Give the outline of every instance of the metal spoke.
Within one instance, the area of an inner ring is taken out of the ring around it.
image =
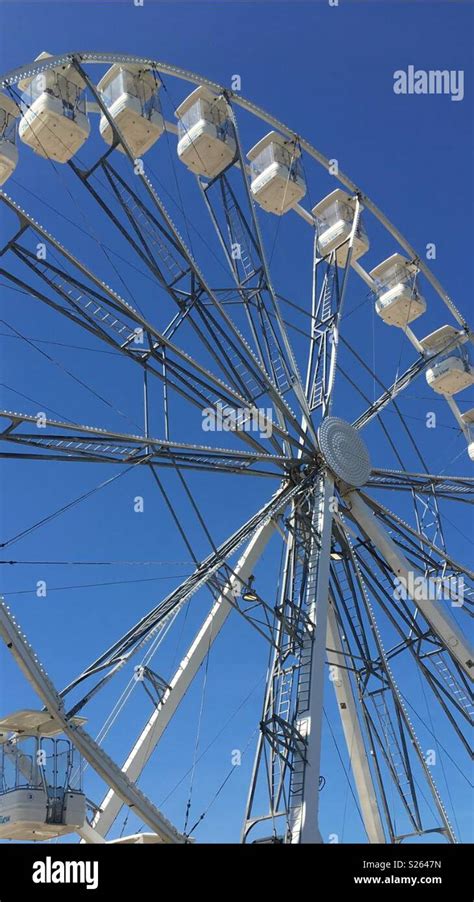
[[[157,463],[161,466],[173,467],[177,464],[186,468],[198,470],[249,474],[283,478],[286,467],[291,466],[291,459],[281,456],[167,441],[147,436],[141,436],[118,433],[96,427],[57,421],[44,418],[39,429],[37,417],[16,412],[0,411],[0,420],[6,420],[8,425],[0,432],[0,439],[29,450],[16,453],[0,451],[0,457],[15,457],[34,460],[62,460],[72,462],[94,462],[127,464],[141,462],[145,464]],[[274,465],[272,470],[254,468],[255,463]],[[37,427],[35,432],[20,430],[24,425],[33,425]]]

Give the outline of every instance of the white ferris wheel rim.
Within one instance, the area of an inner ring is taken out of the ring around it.
[[[237,105],[280,132],[290,139],[297,140],[301,148],[329,172],[331,168],[331,160],[306,139],[261,107],[240,94],[202,75],[159,60],[133,55],[84,51],[71,51],[64,54],[54,55],[42,60],[36,60],[8,72],[0,78],[0,90],[14,85],[26,78],[30,78],[55,67],[72,63],[75,59],[81,63],[105,65],[121,64],[140,65],[150,67],[163,74],[197,85],[203,85],[217,93],[225,93]],[[471,329],[452,299],[424,260],[399,230],[362,189],[339,168],[337,174],[332,176],[359,198],[362,205],[371,212],[416,264],[455,319],[474,342]]]

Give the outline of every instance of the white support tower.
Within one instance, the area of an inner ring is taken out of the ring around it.
[[[301,661],[298,684],[298,704],[295,728],[304,742],[297,740],[301,754],[296,756],[291,781],[291,791],[289,807],[289,825],[292,843],[311,843],[322,842],[318,821],[321,745],[328,606],[330,556],[332,524],[332,501],[334,493],[334,479],[327,473],[322,476],[316,489],[311,548],[308,570],[307,604],[307,616],[313,632],[305,637],[301,651]]]

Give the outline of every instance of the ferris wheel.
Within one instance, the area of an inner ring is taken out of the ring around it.
[[[368,843],[393,843],[434,837],[459,842],[449,782],[469,757],[473,656],[468,639],[474,574],[459,551],[456,531],[474,494],[473,478],[463,474],[474,457],[474,409],[464,406],[474,375],[469,353],[472,335],[463,314],[420,255],[352,180],[304,138],[235,91],[172,65],[133,56],[79,52],[53,56],[47,53],[3,78],[0,102],[0,193],[3,227],[0,273],[3,290],[28,299],[38,313],[108,352],[99,365],[83,364],[82,387],[104,395],[99,379],[115,379],[107,361],[133,375],[136,429],[118,429],[115,408],[103,420],[40,414],[30,398],[24,411],[0,411],[4,480],[12,467],[47,469],[58,513],[68,510],[76,471],[99,472],[102,488],[129,471],[145,473],[193,564],[190,574],[136,617],[131,604],[121,632],[113,619],[97,622],[91,654],[81,638],[82,671],[71,671],[65,687],[51,680],[54,657],[42,664],[36,651],[49,627],[47,605],[26,637],[6,602],[0,608],[0,635],[40,702],[0,718],[0,838],[32,841],[76,834],[85,842],[199,842],[199,823],[172,824],[156,800],[139,787],[143,772],[220,636],[238,630],[234,653],[246,667],[242,631],[255,639],[265,671],[248,790],[241,800],[243,842],[311,843],[325,841],[319,820],[333,793],[321,766],[324,742],[339,730],[346,747],[341,760]],[[144,686],[151,707],[123,762],[114,752],[107,725],[130,709]],[[421,391],[430,408],[446,402],[457,446],[450,448],[399,408],[405,397],[419,403]],[[161,644],[178,634],[192,599],[199,599],[200,623],[175,670],[161,672]],[[102,697],[111,699],[106,728],[94,737],[86,721]],[[141,823],[137,832],[111,840],[118,816],[128,809]],[[103,799],[93,798],[86,787],[92,773],[106,785]],[[36,386],[34,345],[25,322],[23,337],[31,347],[31,384]],[[427,755],[427,735],[445,764],[438,770]],[[35,194],[23,175],[34,166]],[[89,530],[107,531],[107,514]],[[206,554],[195,540],[197,527],[205,538]],[[129,548],[137,551],[141,536],[130,534]],[[75,642],[63,617],[64,642]],[[172,495],[179,484],[187,509]],[[427,700],[428,719],[421,713],[420,695]],[[27,507],[24,522],[39,520]]]

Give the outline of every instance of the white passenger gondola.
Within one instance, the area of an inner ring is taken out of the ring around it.
[[[370,273],[376,284],[376,294],[375,309],[379,316],[388,324],[403,328],[416,319],[426,311],[426,303],[416,287],[417,266],[399,253],[395,253],[373,269]]]
[[[164,122],[159,103],[159,83],[153,71],[136,65],[123,65],[115,64],[105,74],[98,84],[98,88],[111,116],[125,139],[134,157],[139,157],[148,151],[164,132]],[[107,144],[111,145],[114,140],[113,129],[106,116],[102,115],[100,119],[100,133]],[[124,152],[122,146],[118,144],[118,150]]]
[[[458,331],[449,324],[441,327],[421,340],[421,344],[425,352],[432,355],[436,354],[440,355],[426,371],[426,380],[429,386],[436,392],[444,395],[451,396],[471,386],[474,382],[474,368],[470,363],[467,353],[461,347],[467,340],[466,334]]]
[[[474,368],[466,358],[452,355],[434,363],[432,367],[428,368],[426,372],[426,379],[429,386],[438,393],[451,396],[469,387],[474,384]]]
[[[468,454],[470,459],[474,462],[474,408],[471,408],[461,415],[461,418],[464,424],[467,428],[467,432],[469,437],[468,442]]]
[[[257,143],[247,154],[248,158],[251,162],[251,192],[258,204],[267,211],[277,215],[282,215],[299,203],[306,193],[306,185],[301,168],[300,151],[295,141],[288,139],[273,130]]]
[[[338,188],[323,199],[312,209],[312,213],[316,220],[318,239],[318,250],[320,257],[325,257],[335,250],[337,263],[340,267],[345,267],[348,251],[348,240],[352,231],[356,200],[344,191]],[[353,263],[369,250],[369,241],[360,217],[353,244],[352,259]]]
[[[25,109],[19,125],[19,136],[36,154],[60,163],[66,163],[76,154],[88,138],[90,131],[90,125],[86,110],[86,103],[84,91],[85,82],[72,64],[65,65],[49,69],[33,77],[28,77],[18,83],[23,95]],[[52,55],[43,52],[37,59],[45,59]]]
[[[194,173],[212,179],[216,177],[233,162],[236,154],[236,145],[234,127],[230,119],[225,99],[216,95],[204,86],[200,86],[185,99],[176,110],[178,121],[178,142],[177,151],[179,159]]]
[[[80,756],[67,739],[57,736],[61,731],[60,726],[44,712],[24,710],[0,720],[0,839],[10,839],[24,841],[46,840],[74,832],[83,827],[86,821],[86,801],[80,785],[82,770]],[[73,718],[76,723],[84,722],[83,718]]]
[[[11,175],[15,169],[18,161],[18,149],[16,143],[16,119],[20,115],[20,111],[16,103],[9,97],[0,93],[0,185],[3,185]]]
[[[459,330],[451,325],[445,324],[423,338],[420,341],[424,351],[428,356],[441,353],[444,349],[447,353],[465,343],[467,339],[465,332]]]

